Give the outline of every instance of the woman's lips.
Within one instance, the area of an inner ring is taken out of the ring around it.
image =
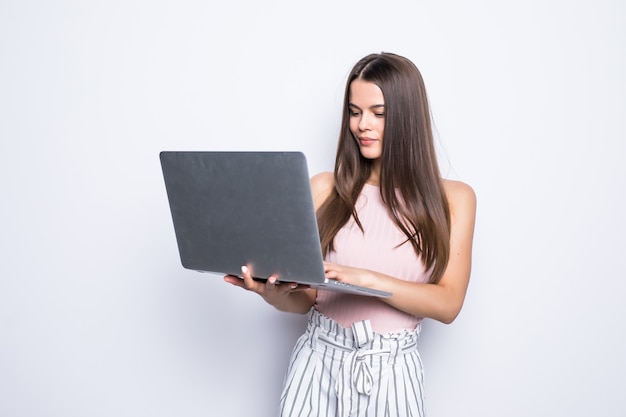
[[[374,143],[378,141],[375,139],[364,137],[360,137],[359,140],[360,144],[364,146],[368,146],[373,144]]]

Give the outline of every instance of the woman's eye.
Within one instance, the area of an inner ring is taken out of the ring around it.
[[[383,113],[376,113],[374,114],[378,117],[383,117],[386,115]]]
[[[359,112],[351,111],[350,112],[350,116],[355,117],[360,115],[360,113]]]

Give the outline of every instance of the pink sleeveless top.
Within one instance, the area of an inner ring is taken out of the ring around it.
[[[328,262],[376,271],[397,278],[414,282],[427,282],[429,275],[421,259],[415,253],[412,245],[408,242],[401,244],[406,241],[406,237],[393,221],[382,201],[379,186],[365,184],[356,205],[359,218],[365,232],[361,231],[352,217],[335,237],[334,244],[335,250],[326,257]],[[398,333],[404,330],[413,330],[420,323],[421,318],[403,312],[387,304],[376,297],[362,296],[322,290],[318,290],[315,308],[324,315],[335,320],[343,327],[350,327],[353,322],[369,319],[374,331],[381,334]]]

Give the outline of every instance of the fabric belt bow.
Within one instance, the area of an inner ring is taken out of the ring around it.
[[[348,354],[340,371],[335,388],[339,399],[338,410],[338,415],[344,417],[355,416],[357,411],[354,406],[358,403],[359,395],[370,395],[373,387],[373,379],[370,366],[368,360],[371,355],[390,352],[387,350],[367,350],[361,349],[372,340],[374,335],[369,320],[366,320],[352,324],[352,329],[356,348]]]

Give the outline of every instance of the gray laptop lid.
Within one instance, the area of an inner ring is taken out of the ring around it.
[[[325,278],[321,250],[305,155],[299,152],[186,152],[162,151],[160,158],[181,261],[184,268],[200,271],[240,275],[241,265],[248,265],[255,277],[266,278],[275,273],[281,281],[302,283],[318,287],[334,286],[351,287]],[[385,297],[390,294],[357,287],[347,291]]]

